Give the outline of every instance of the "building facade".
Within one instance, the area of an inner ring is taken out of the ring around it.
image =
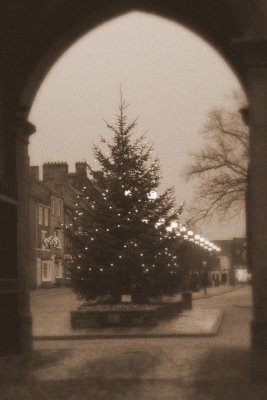
[[[239,281],[240,271],[242,276],[247,274],[248,267],[247,262],[247,242],[245,238],[234,238],[231,240],[215,240],[214,243],[220,247],[221,251],[218,255],[218,261],[215,273],[218,275],[221,282],[227,282],[233,284],[237,281]]]
[[[64,283],[64,269],[63,265],[64,255],[64,215],[63,198],[62,194],[49,188],[42,182],[37,179],[37,173],[40,173],[36,166],[31,169],[29,188],[29,234],[30,274],[30,288],[50,287]]]
[[[29,235],[30,275],[30,286],[32,289],[57,286],[68,284],[70,279],[70,268],[73,252],[73,246],[70,235],[67,234],[66,228],[70,229],[73,225],[72,217],[77,195],[80,193],[79,189],[88,181],[86,163],[81,162],[76,164],[76,173],[68,173],[68,163],[45,163],[43,166],[43,180],[39,180],[39,166],[34,166],[30,167],[29,185]]]

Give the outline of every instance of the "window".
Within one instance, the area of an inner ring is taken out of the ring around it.
[[[42,229],[40,233],[41,233],[40,248],[45,249],[46,247],[44,243],[45,237],[46,239],[47,231],[43,230]]]
[[[60,199],[57,199],[57,215],[60,216],[61,216],[61,203]]]
[[[58,199],[59,201],[59,216],[62,216],[63,214],[63,203],[62,199]]]
[[[38,206],[38,224],[41,225],[43,224],[43,208],[40,206]]]
[[[41,241],[43,241],[45,239],[47,232],[48,231],[42,230],[41,233]]]
[[[72,252],[72,242],[69,240],[65,238],[65,247],[66,253],[71,254]]]
[[[44,225],[47,226],[48,226],[48,210],[46,207],[44,210]]]
[[[52,196],[51,205],[52,211],[51,209],[52,215],[55,215],[55,198],[53,197]]]
[[[37,286],[38,288],[41,284],[42,277],[41,276],[41,259],[37,258]]]
[[[51,273],[50,262],[48,261],[43,261],[42,264],[42,281],[51,281]]]
[[[63,207],[63,203],[61,199],[59,198],[54,198],[54,207],[53,205],[53,201],[52,204],[52,209],[54,213],[54,215],[58,216],[62,216]]]
[[[55,262],[55,266],[56,272],[55,270],[56,276],[56,278],[61,278],[63,277],[63,273],[62,260],[60,259],[56,259]]]
[[[62,217],[64,213],[63,202],[63,201],[61,198],[60,203],[60,209],[61,211],[60,212]]]
[[[55,202],[55,215],[58,216],[58,211],[59,213],[58,208],[58,200],[56,197]]]
[[[61,249],[62,248],[63,240],[63,235],[61,230],[57,230],[56,229],[55,234],[58,240],[58,242],[56,246],[56,247]]]

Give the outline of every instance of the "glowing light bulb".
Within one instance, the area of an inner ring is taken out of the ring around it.
[[[176,221],[172,221],[170,224],[171,229],[174,229],[178,227],[178,223]]]

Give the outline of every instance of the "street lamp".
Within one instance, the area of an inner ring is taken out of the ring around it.
[[[202,280],[204,291],[204,292],[205,297],[207,293],[208,279],[207,262],[208,261],[202,261],[203,272],[202,273]]]

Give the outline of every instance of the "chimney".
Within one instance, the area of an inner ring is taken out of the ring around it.
[[[29,175],[30,179],[35,181],[39,181],[39,166],[30,166],[29,171]]]
[[[85,162],[76,162],[75,165],[76,173],[78,177],[86,178],[87,176],[87,163]]]
[[[76,188],[80,190],[82,186],[86,185],[87,181],[88,183],[87,170],[87,163],[85,162],[76,162],[75,164],[75,168],[76,172],[72,175],[71,177],[69,173],[69,182],[73,181],[72,182],[71,184]]]
[[[52,188],[55,189],[56,185],[68,183],[68,164],[65,162],[49,162],[43,164],[43,182],[45,183]]]

